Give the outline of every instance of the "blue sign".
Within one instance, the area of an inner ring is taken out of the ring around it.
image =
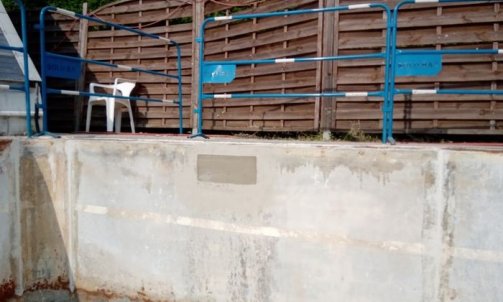
[[[236,65],[204,65],[203,70],[203,83],[231,83],[235,79],[236,73]]]
[[[68,79],[77,80],[80,78],[81,72],[81,62],[73,59],[57,57],[46,54],[46,72],[47,76],[52,77]]]
[[[415,54],[397,54],[397,65],[396,76],[437,76],[442,70],[442,55],[438,54],[419,55]]]

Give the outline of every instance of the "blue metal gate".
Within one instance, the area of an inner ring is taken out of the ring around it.
[[[204,20],[201,26],[200,36],[196,40],[200,45],[198,104],[195,110],[198,119],[197,126],[197,131],[191,137],[206,137],[203,133],[203,101],[209,99],[233,99],[256,98],[288,98],[311,97],[382,97],[384,100],[383,113],[391,108],[389,96],[391,65],[390,51],[391,41],[392,14],[387,4],[375,3],[369,4],[359,4],[313,9],[307,9],[278,12],[236,15],[232,16],[222,16],[212,17]],[[381,10],[385,13],[387,18],[386,51],[377,53],[322,57],[302,58],[277,58],[267,59],[224,61],[208,61],[204,60],[205,29],[208,23],[229,20],[242,20],[247,19],[308,14],[315,14],[354,10],[361,10],[364,9],[377,9]],[[295,93],[267,93],[245,94],[241,93],[235,94],[210,94],[204,93],[203,89],[204,83],[229,83],[234,79],[236,71],[236,66],[240,65],[263,64],[279,64],[302,63],[320,61],[357,60],[360,59],[384,59],[385,73],[384,89],[377,91],[345,92],[334,91],[330,92]]]
[[[181,53],[180,45],[174,40],[115,23],[105,21],[98,18],[91,17],[63,9],[49,6],[43,8],[40,13],[40,42],[41,64],[41,77],[42,79],[41,92],[42,103],[41,107],[44,113],[43,118],[43,129],[42,134],[48,134],[47,94],[54,94],[89,97],[90,96],[109,97],[127,99],[131,101],[139,101],[168,103],[177,104],[179,113],[179,132],[183,134],[183,115],[182,92]],[[59,14],[76,19],[84,19],[104,25],[134,33],[138,35],[166,42],[169,45],[176,46],[177,56],[177,74],[173,75],[161,72],[123,65],[94,60],[73,56],[57,54],[46,50],[45,31],[45,15],[49,12]],[[82,63],[101,65],[122,70],[145,73],[161,77],[176,79],[178,86],[178,100],[166,100],[137,97],[103,94],[79,91],[55,89],[47,87],[47,77],[54,77],[75,80],[79,79],[80,75],[80,71]]]
[[[408,95],[432,95],[439,94],[470,95],[503,95],[503,90],[477,90],[455,89],[395,89],[396,76],[434,76],[439,74],[442,69],[442,57],[445,55],[499,55],[503,54],[503,49],[467,49],[445,50],[425,49],[427,50],[402,50],[397,48],[398,19],[400,10],[404,6],[412,4],[431,3],[461,3],[465,2],[474,3],[490,3],[503,2],[500,0],[491,1],[477,0],[404,0],[397,4],[393,12],[393,30],[392,28],[391,63],[392,66],[390,83],[391,83],[389,108],[385,111],[389,114],[384,116],[383,138],[388,138],[385,142],[393,139],[393,121],[394,99],[395,95],[399,94]]]

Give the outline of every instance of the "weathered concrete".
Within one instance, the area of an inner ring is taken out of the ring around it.
[[[16,209],[16,194],[17,190],[15,162],[14,153],[10,150],[14,148],[11,140],[0,140],[0,301],[15,294],[15,282],[17,263],[15,254],[19,254],[19,250],[16,245],[17,241],[17,237],[15,233],[17,229],[15,224],[17,220]]]
[[[63,139],[19,141],[19,156],[9,155],[18,165],[21,211],[22,272],[23,290],[77,288],[76,300],[95,300],[97,294],[107,301],[124,297],[131,300],[202,301],[502,301],[503,291],[503,214],[503,148],[453,149],[436,146],[408,147],[262,142],[102,139]],[[0,266],[14,247],[0,247]],[[0,176],[1,185],[13,185]],[[208,158],[217,158],[222,169]],[[240,174],[228,169],[235,165]],[[0,221],[11,227],[17,223]]]
[[[67,203],[67,174],[66,155],[63,145],[58,142],[49,141],[41,144],[36,141],[25,143],[20,155],[19,178],[20,189],[21,217],[21,236],[23,267],[23,278],[24,290],[31,291],[41,289],[56,289],[69,287],[68,254],[65,245],[65,236],[69,227]]]

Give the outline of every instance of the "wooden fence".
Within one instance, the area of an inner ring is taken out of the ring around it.
[[[364,53],[384,51],[386,30],[384,13],[374,10],[324,14],[314,14],[230,22],[211,23],[206,32],[206,59],[252,59],[282,57],[307,57]],[[231,131],[316,131],[321,130],[346,131],[355,126],[367,132],[379,132],[382,124],[382,98],[360,98],[207,100],[204,107],[204,128],[208,130]],[[246,0],[238,1],[216,0],[204,1],[172,0],[123,0],[100,8],[92,14],[107,21],[116,22],[174,39],[182,45],[184,113],[184,126],[190,129],[192,125],[194,100],[192,70],[196,63],[193,41],[203,15],[227,15],[236,12],[236,3],[240,5],[239,13],[262,12],[364,3],[369,1],[349,0]],[[434,48],[438,49],[481,48],[502,48],[503,32],[500,28],[503,18],[500,4],[438,4],[432,3],[405,7],[400,15],[398,43],[399,48]],[[243,66],[238,68],[236,80],[228,85],[205,85],[205,91],[221,93],[242,92],[294,92],[378,90],[382,88],[384,75],[383,60],[360,60],[319,63]],[[396,96],[395,131],[401,133],[503,134],[503,98],[494,96],[476,96],[417,95],[410,97]],[[94,24],[81,24],[54,14],[48,40],[59,52],[80,51],[83,57],[166,72],[176,72],[175,48],[121,31],[106,29]],[[431,88],[465,88],[502,89],[503,67],[501,56],[481,55],[477,56],[445,56],[443,72],[436,78],[398,77],[398,87]],[[132,78],[140,84],[135,94],[152,98],[174,98],[177,90],[175,82],[150,75],[128,72],[120,72],[101,66],[89,65],[86,72],[86,83],[93,81],[109,84],[116,77]],[[177,107],[172,105],[137,102],[135,107],[136,121],[139,128],[177,128]],[[50,117],[53,127],[73,125],[73,121],[83,119],[81,103],[52,96]],[[392,8],[399,1],[373,1],[388,3]]]
[[[433,4],[406,6],[400,15],[399,23],[398,47],[403,48],[425,48],[448,49],[473,48],[501,48],[503,36],[500,25],[503,20],[500,4],[444,4],[440,6]],[[416,95],[412,97],[399,96],[396,100],[395,117],[395,128],[397,132],[481,134],[499,134],[503,128],[503,98],[494,96],[474,96]],[[398,87],[438,88],[463,88],[502,89],[503,79],[502,56],[481,55],[479,56],[445,56],[443,72],[436,78],[407,77],[398,78]],[[338,36],[334,47],[340,55],[363,50],[376,50],[382,48],[382,39],[375,38],[385,27],[382,15],[375,13],[351,13],[339,15],[337,22]],[[328,120],[331,129],[346,129],[355,121],[359,121],[363,130],[380,130],[380,101],[360,99],[338,99],[332,115]],[[335,81],[339,90],[372,88],[382,83],[382,63],[369,61],[340,62],[333,70]],[[366,1],[334,1],[343,4],[363,3]],[[383,1],[394,7],[398,1]],[[356,36],[364,40],[355,40]]]

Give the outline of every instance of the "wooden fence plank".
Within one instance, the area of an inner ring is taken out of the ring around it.
[[[337,27],[339,23],[339,13],[334,14],[325,14],[323,17],[323,50],[322,52],[323,56],[334,56],[338,55],[339,47],[339,29]],[[338,77],[337,70],[338,72],[338,63],[331,61],[324,61],[321,66],[322,70],[321,87],[323,91],[334,91],[337,89]],[[335,122],[336,98],[322,98],[321,105],[321,115],[320,120],[321,124],[320,129],[326,133],[332,129]],[[338,0],[325,0],[325,7],[340,5]]]

